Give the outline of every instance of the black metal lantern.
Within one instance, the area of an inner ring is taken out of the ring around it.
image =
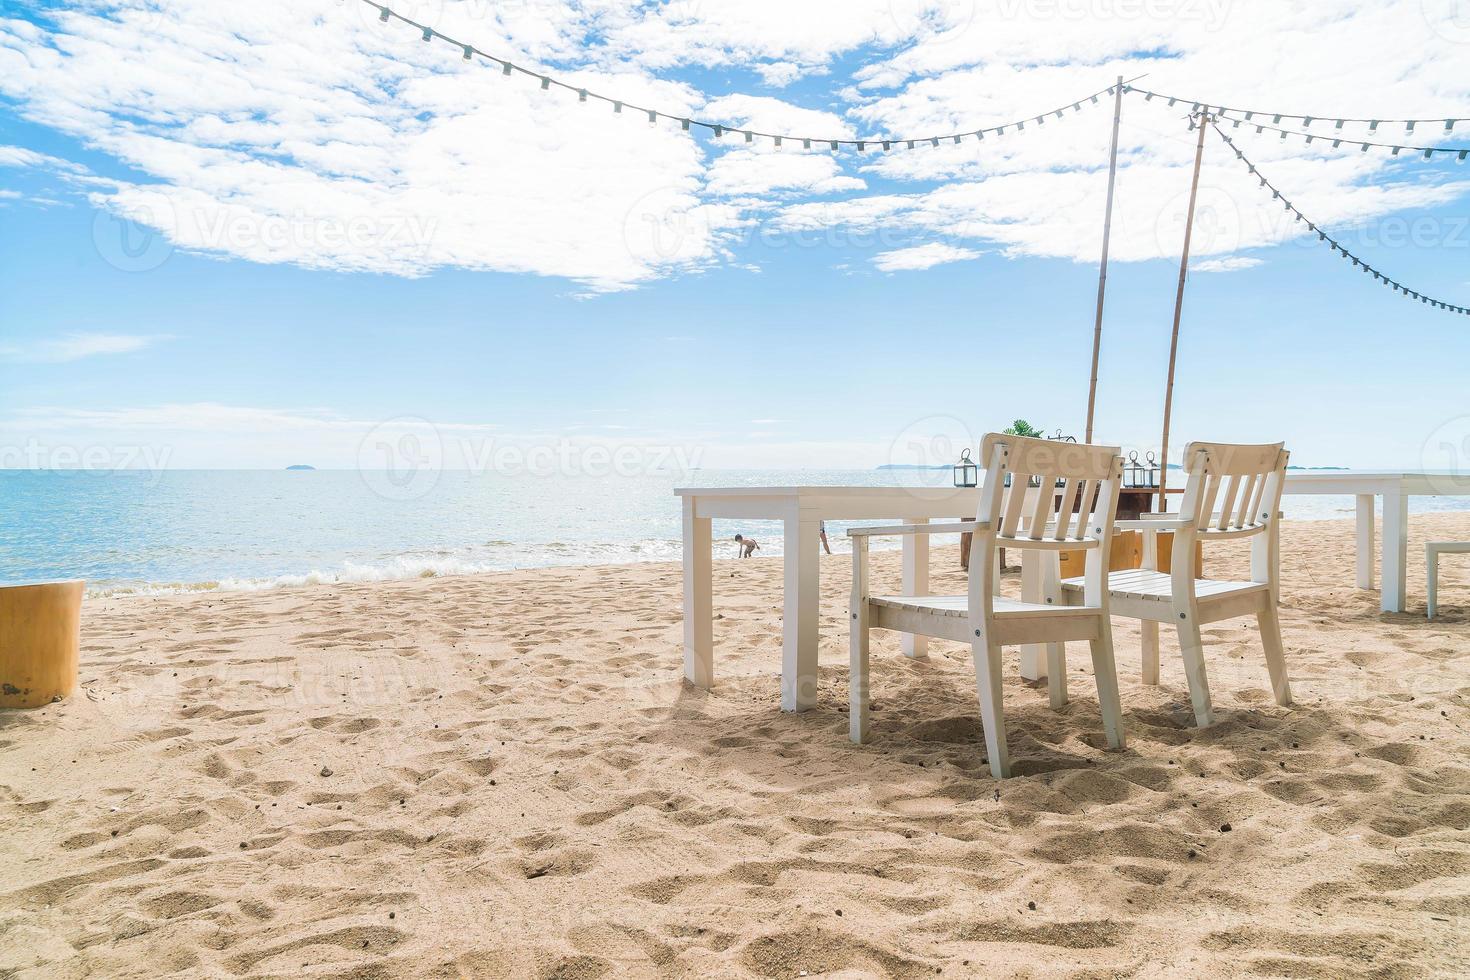
[[[1138,487],[1145,486],[1144,479],[1144,466],[1140,461],[1136,450],[1130,450],[1124,470],[1125,485],[1129,487]]]
[[[978,470],[976,465],[971,459],[969,449],[963,449],[961,455],[960,460],[953,468],[954,487],[975,487],[978,483]]]
[[[1125,466],[1125,484],[1130,487],[1143,488],[1150,488],[1157,487],[1159,468],[1157,464],[1155,454],[1151,451],[1147,453],[1143,461],[1139,460],[1138,454],[1135,449],[1129,453],[1128,460]]]

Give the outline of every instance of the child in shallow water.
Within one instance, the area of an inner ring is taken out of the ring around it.
[[[754,539],[737,534],[734,535],[734,540],[739,547],[740,553],[738,557],[743,558],[751,557],[754,552],[760,548],[758,544]]]

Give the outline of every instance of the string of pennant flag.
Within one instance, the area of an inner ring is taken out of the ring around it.
[[[698,119],[692,116],[668,112],[610,97],[581,86],[565,82],[534,69],[519,65],[444,34],[372,0],[361,1],[376,9],[380,22],[399,21],[419,31],[423,42],[443,41],[461,51],[463,60],[472,61],[478,58],[498,66],[504,76],[524,76],[537,80],[543,91],[555,88],[575,93],[581,103],[595,101],[609,105],[615,113],[645,116],[652,127],[665,122],[679,125],[684,132],[698,129],[710,132],[718,139],[730,134],[752,144],[758,139],[770,140],[777,148],[788,144],[806,149],[855,150],[859,152],[880,148],[884,151],[957,144],[985,140],[987,136],[1003,136],[1008,132],[1024,132],[1028,124],[1039,127],[1051,119],[1066,119],[1069,113],[1079,113],[1084,107],[1098,104],[1102,96],[1114,94],[1116,85],[1086,95],[1048,111],[1009,122],[977,129],[907,138],[887,138],[865,139],[821,137],[769,132]]]
[[[1321,114],[1309,115],[1229,107],[1218,103],[1161,93],[1125,84],[1125,91],[1142,93],[1148,102],[1156,98],[1167,100],[1169,107],[1181,103],[1191,106],[1193,113],[1205,109],[1218,116],[1249,123],[1255,121],[1255,117],[1269,117],[1273,124],[1279,125],[1283,120],[1300,120],[1304,129],[1317,122],[1331,123],[1334,131],[1341,131],[1346,124],[1368,124],[1370,133],[1375,133],[1382,125],[1404,125],[1406,133],[1413,133],[1419,125],[1442,125],[1444,134],[1452,133],[1458,123],[1470,124],[1470,117],[1460,118],[1387,118],[1341,117]]]
[[[767,139],[775,146],[798,145],[803,149],[867,151],[880,148],[884,151],[959,144],[1025,131],[1027,125],[1042,126],[1050,119],[1064,119],[1088,106],[1099,104],[1101,97],[1114,95],[1116,86],[1109,86],[1048,111],[992,126],[935,135],[862,139],[777,133],[700,119],[616,99],[484,51],[404,15],[375,0],[361,0],[376,11],[381,22],[399,21],[419,32],[423,42],[441,41],[460,51],[465,62],[481,59],[497,66],[504,76],[523,76],[537,81],[543,91],[555,88],[576,94],[580,102],[596,101],[610,106],[615,113],[645,116],[652,127],[671,122],[686,132],[696,129],[712,133],[717,139],[731,134],[748,144]],[[1330,140],[1333,147],[1358,146],[1364,153],[1371,148],[1389,149],[1395,157],[1407,149],[1423,160],[1432,160],[1437,153],[1464,162],[1470,155],[1470,147],[1424,146],[1385,143],[1344,137],[1340,132],[1346,124],[1368,124],[1370,134],[1383,125],[1404,125],[1406,134],[1423,124],[1443,125],[1443,133],[1452,133],[1457,123],[1470,123],[1470,118],[1382,119],[1322,116],[1240,109],[1152,91],[1123,82],[1123,92],[1143,94],[1145,101],[1165,100],[1170,107],[1185,102],[1194,114],[1206,109],[1237,128],[1245,123],[1280,134],[1282,139],[1299,136],[1307,143]],[[1321,121],[1334,124],[1331,133],[1309,133],[1280,127],[1282,120],[1299,120],[1304,128]]]
[[[1391,156],[1398,156],[1405,151],[1420,155],[1419,159],[1430,160],[1436,154],[1455,157],[1456,162],[1464,162],[1470,155],[1470,148],[1397,144],[1347,139],[1333,134],[1312,133],[1285,129],[1270,124],[1252,122],[1247,124],[1255,127],[1257,133],[1268,131],[1279,134],[1282,141],[1292,137],[1304,138],[1306,146],[1315,142],[1330,143],[1334,150],[1344,145],[1360,147],[1362,152],[1367,152],[1370,148],[1389,149]],[[1232,128],[1239,128],[1244,120],[1230,119],[1233,123]]]
[[[1319,241],[1326,244],[1344,259],[1351,261],[1354,266],[1400,294],[1437,308],[1464,315],[1470,315],[1470,308],[1444,302],[1407,287],[1388,276],[1358,257],[1306,216],[1273,184],[1262,174],[1257,167],[1214,120],[1204,113],[1203,117],[1243,164],[1247,167],[1250,174],[1257,178],[1262,188],[1270,190],[1274,200],[1280,200],[1286,210],[1293,214],[1297,222],[1303,222]]]

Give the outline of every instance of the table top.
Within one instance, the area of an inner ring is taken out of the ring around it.
[[[925,486],[863,486],[841,485],[795,485],[789,486],[692,487],[676,488],[674,492],[679,496],[754,496],[759,497],[788,496],[813,496],[858,498],[887,496],[897,494],[945,497],[977,493],[979,487]]]
[[[1470,472],[1394,470],[1296,470],[1287,472],[1284,493],[1369,493],[1397,486],[1405,492],[1421,495],[1470,495]],[[675,488],[675,494],[682,497],[821,497],[859,500],[885,498],[899,494],[935,498],[945,498],[977,493],[979,487],[915,486],[788,485],[784,486],[691,487]],[[1170,473],[1171,482],[1177,479],[1179,484],[1167,488],[1166,492],[1173,494],[1183,492],[1184,473]],[[1123,492],[1157,492],[1156,488],[1124,487]]]
[[[1371,493],[1393,488],[1415,495],[1470,495],[1470,473],[1448,471],[1402,470],[1298,470],[1287,472],[1284,493]]]

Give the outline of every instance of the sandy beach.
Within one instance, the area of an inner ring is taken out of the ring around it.
[[[1424,621],[1422,541],[1470,538],[1470,513],[1414,516],[1408,613],[1380,614],[1377,593],[1354,589],[1350,523],[1289,523],[1283,533],[1283,625],[1296,705],[1273,704],[1254,626],[1237,620],[1206,630],[1217,724],[1193,729],[1176,645],[1166,632],[1161,687],[1140,685],[1137,624],[1115,620],[1128,749],[1104,752],[1089,660],[1079,645],[1070,656],[1072,703],[1055,713],[1008,652],[1004,687],[1015,779],[994,782],[984,761],[968,649],[936,641],[928,661],[906,662],[892,633],[874,635],[874,739],[856,748],[847,732],[846,556],[823,559],[821,688],[816,709],[796,716],[779,712],[781,559],[716,562],[716,689],[702,692],[681,683],[680,567],[667,563],[266,591],[88,599],[83,614],[82,690],[42,711],[0,713],[0,977],[164,976],[872,976],[1453,976],[1470,972],[1470,562],[1444,561],[1440,620]],[[954,551],[935,553],[935,591],[962,589]],[[1244,551],[1209,552],[1207,569],[1243,575]],[[878,586],[898,581],[897,553],[875,555]]]

